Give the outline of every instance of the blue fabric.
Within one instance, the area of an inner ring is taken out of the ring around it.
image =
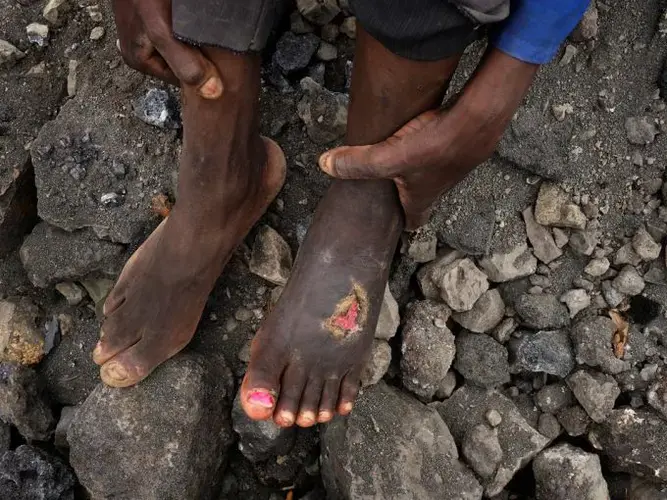
[[[589,4],[589,0],[511,0],[510,14],[508,19],[493,27],[490,33],[490,41],[498,49],[513,57],[529,63],[542,64],[550,62],[556,55],[561,44],[574,28],[582,17]]]

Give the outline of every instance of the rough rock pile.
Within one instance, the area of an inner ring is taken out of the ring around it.
[[[212,295],[193,344],[134,389],[112,390],[101,386],[90,355],[98,336],[100,308],[126,258],[158,223],[174,193],[181,133],[177,91],[126,68],[116,48],[115,29],[107,2],[0,0],[0,291],[0,490],[3,498],[69,499],[84,490],[94,499],[243,498],[278,500],[290,489],[294,499],[481,499],[655,499],[667,497],[667,278],[663,245],[667,232],[666,96],[667,14],[659,1],[594,2],[553,63],[543,68],[493,157],[440,200],[428,225],[405,237],[398,249],[358,403],[351,416],[319,429],[280,429],[270,422],[250,422],[240,408],[236,393],[248,361],[250,340],[289,277],[293,260],[327,180],[315,167],[319,152],[341,142],[345,130],[356,21],[343,0],[298,0],[287,31],[276,33],[263,69],[262,132],[280,142],[289,160],[288,180],[282,192],[233,258]],[[485,47],[477,44],[468,50],[452,85],[455,91],[474,67]]]

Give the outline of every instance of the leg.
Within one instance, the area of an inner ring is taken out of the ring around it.
[[[211,48],[204,50],[223,76],[224,90],[222,98],[216,101],[204,100],[192,89],[183,89],[183,109],[184,139],[176,204],[172,212],[129,260],[105,305],[105,318],[100,341],[94,352],[94,359],[101,367],[101,379],[109,385],[119,387],[132,385],[144,378],[158,365],[181,350],[192,338],[209,294],[231,254],[280,189],[284,180],[285,162],[279,146],[259,136],[258,100],[260,85],[260,60],[258,56]]]
[[[297,257],[291,278],[276,307],[253,340],[250,363],[242,388],[242,405],[251,418],[266,419],[272,416],[280,426],[296,424],[307,426],[330,420],[336,410],[342,414],[349,413],[358,389],[359,377],[368,356],[391,263],[403,225],[402,214],[395,187],[391,181],[334,181],[319,205],[312,225]],[[358,30],[347,137],[348,144],[366,144],[383,140],[415,116],[440,104],[449,79],[458,62],[459,56],[428,62],[416,62],[395,55],[362,30]]]

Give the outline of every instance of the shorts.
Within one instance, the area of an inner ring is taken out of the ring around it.
[[[360,26],[393,53],[409,59],[426,61],[442,59],[463,52],[467,45],[479,38],[482,25],[504,20],[509,14],[509,0],[350,0],[350,6]],[[179,39],[198,45],[216,46],[239,52],[259,52],[264,48],[272,30],[292,3],[287,0],[172,0],[172,19],[174,35]]]

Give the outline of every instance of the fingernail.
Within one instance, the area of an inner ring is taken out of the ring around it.
[[[222,83],[219,78],[215,77],[211,77],[200,87],[199,92],[202,97],[209,99],[215,99],[219,97],[222,93]]]
[[[322,169],[328,172],[330,169],[331,158],[331,154],[328,152],[321,154],[319,161],[319,164]]]
[[[107,366],[105,370],[107,374],[112,378],[116,380],[121,381],[128,379],[128,372],[121,364],[116,362],[112,362]]]
[[[341,406],[341,412],[345,414],[350,413],[353,407],[353,403],[349,402],[345,403]]]
[[[265,391],[254,391],[249,395],[248,399],[252,404],[256,404],[265,408],[273,408],[275,404],[275,398],[269,393]]]

